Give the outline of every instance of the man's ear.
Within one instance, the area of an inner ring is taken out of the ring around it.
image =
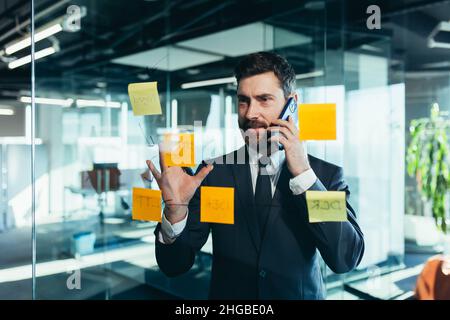
[[[296,91],[293,95],[294,99],[295,99],[296,103],[299,103],[299,96],[297,92]]]

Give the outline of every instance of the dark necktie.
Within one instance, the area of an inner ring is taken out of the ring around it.
[[[258,220],[260,231],[261,236],[263,235],[264,231],[265,224],[267,220],[270,211],[270,207],[272,200],[272,192],[270,176],[264,170],[260,170],[266,166],[259,163],[259,168],[258,173],[254,196],[256,213]]]

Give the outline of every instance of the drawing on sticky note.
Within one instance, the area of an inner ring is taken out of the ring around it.
[[[200,210],[200,221],[203,222],[217,223],[230,224],[234,224],[234,188],[228,187],[210,187],[202,186],[201,189],[201,193],[200,197],[201,201]]]
[[[306,198],[308,210],[309,220],[310,223],[323,222],[332,222],[347,221],[346,201],[345,196],[346,196],[344,191],[306,191]]]
[[[314,210],[322,210],[326,211],[331,210],[339,210],[342,208],[341,204],[339,200],[312,200],[311,203],[311,208]]]
[[[137,220],[154,221],[161,222],[161,211],[162,207],[161,200],[162,199],[160,190],[153,190],[142,188],[133,188],[132,193],[132,216],[133,220]]]
[[[299,115],[299,136],[300,140],[336,140],[336,104],[300,104],[298,109]]]
[[[164,135],[162,149],[166,166],[176,166],[191,167],[195,166],[195,156],[194,133],[184,133],[176,134],[172,133],[168,133]]]
[[[134,115],[136,116],[145,115],[158,115],[162,114],[158,91],[157,90],[157,82],[144,82],[140,83],[130,83],[128,86],[128,92]]]
[[[230,205],[226,200],[222,199],[206,198],[205,202],[205,206],[208,208],[212,209],[213,211],[228,210],[229,210],[230,206]]]

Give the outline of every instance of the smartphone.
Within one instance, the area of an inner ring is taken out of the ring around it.
[[[279,119],[285,120],[287,121],[289,116],[290,117],[292,118],[296,126],[298,126],[298,106],[296,100],[292,97],[290,98],[289,98],[286,104],[280,114]],[[279,150],[283,150],[284,146],[280,143],[278,143],[278,146]],[[274,132],[270,134],[274,135],[272,136],[280,134],[278,133],[280,132]]]

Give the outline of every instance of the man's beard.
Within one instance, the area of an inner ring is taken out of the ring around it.
[[[265,122],[261,121],[248,121],[239,124],[245,143],[251,148],[263,154],[269,155],[278,149],[278,145],[269,141],[271,136],[271,132],[267,130],[269,124]]]
[[[255,129],[262,128],[267,129],[269,126],[269,124],[264,121],[259,121],[255,120],[257,121],[246,121],[240,125],[240,128],[246,131],[249,129]]]

